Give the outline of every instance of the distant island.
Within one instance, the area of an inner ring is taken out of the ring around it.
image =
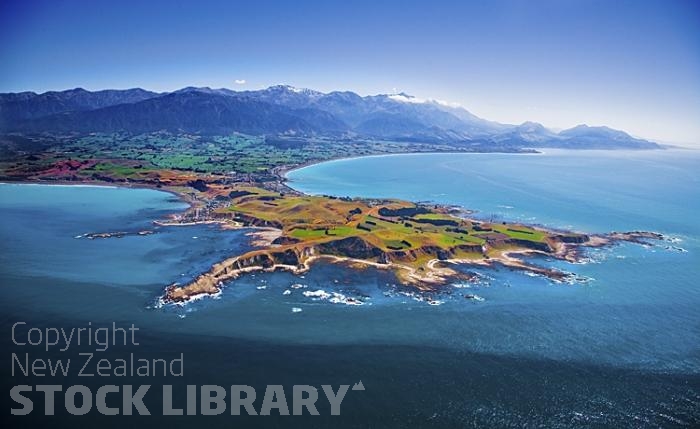
[[[362,97],[350,92],[325,93],[277,85],[264,90],[236,92],[224,89],[188,88],[162,95],[140,89],[89,92],[81,89],[60,92],[0,94],[0,181],[110,184],[160,189],[175,193],[191,205],[185,213],[158,222],[162,225],[216,223],[228,228],[255,228],[257,249],[227,258],[187,284],[173,284],[167,287],[161,301],[168,303],[185,302],[199,296],[219,294],[224,282],[249,271],[282,269],[303,273],[316,259],[343,262],[358,268],[370,266],[391,270],[400,283],[422,290],[432,290],[452,279],[469,276],[454,269],[452,264],[501,265],[561,281],[576,281],[572,274],[527,263],[521,256],[536,253],[572,262],[578,261],[580,247],[599,246],[621,240],[637,242],[664,238],[656,233],[638,232],[591,235],[505,222],[497,223],[474,219],[464,209],[403,201],[304,195],[286,186],[285,174],[289,169],[334,158],[412,152],[534,152],[534,147],[630,149],[656,149],[660,146],[605,127],[579,126],[556,134],[537,123],[506,125],[481,119],[461,108],[399,94]],[[148,231],[93,232],[75,238],[99,239],[152,234]]]

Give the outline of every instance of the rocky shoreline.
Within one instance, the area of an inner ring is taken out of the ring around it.
[[[465,275],[449,267],[449,265],[471,265],[492,267],[498,265],[511,269],[545,277],[555,282],[573,283],[577,281],[577,277],[571,273],[530,264],[519,258],[539,254],[574,263],[581,262],[580,249],[584,247],[599,247],[611,245],[621,241],[648,245],[648,240],[667,240],[662,234],[642,231],[617,232],[606,235],[587,236],[580,242],[560,242],[552,252],[536,249],[505,250],[497,254],[473,259],[465,259],[436,256],[427,263],[427,269],[421,270],[387,257],[378,261],[362,258],[321,253],[325,250],[312,245],[300,251],[293,247],[280,246],[252,251],[214,264],[210,270],[200,275],[191,282],[184,285],[174,283],[167,287],[161,299],[161,303],[184,303],[209,295],[214,296],[220,294],[226,283],[248,273],[261,272],[288,271],[298,275],[307,272],[316,261],[324,260],[336,263],[343,263],[353,266],[365,266],[392,271],[403,285],[422,291],[435,291],[451,281],[464,280]]]
[[[582,261],[580,249],[605,246],[623,242],[650,245],[650,241],[667,240],[662,234],[644,231],[616,232],[600,235],[590,235],[543,229],[550,237],[547,241],[540,243],[512,238],[506,241],[514,248],[487,248],[475,245],[462,245],[448,251],[428,246],[405,250],[386,251],[356,237],[333,241],[298,244],[283,235],[282,224],[241,214],[233,218],[209,211],[203,218],[198,212],[207,201],[174,187],[156,189],[174,194],[190,206],[185,211],[166,220],[154,220],[155,227],[182,226],[201,224],[217,224],[226,229],[251,228],[252,243],[259,249],[229,258],[215,264],[206,272],[185,285],[173,284],[166,286],[161,303],[184,303],[207,296],[219,295],[226,282],[250,272],[285,270],[299,275],[309,270],[314,262],[321,260],[358,266],[368,266],[392,271],[400,283],[420,291],[434,291],[451,281],[459,279],[464,275],[450,267],[454,265],[500,266],[545,277],[556,282],[572,282],[577,280],[573,274],[528,263],[522,257],[538,254],[573,263]],[[87,233],[74,238],[101,239],[149,235],[156,232],[152,230]],[[275,169],[273,173],[279,180],[273,188],[287,188],[285,175],[288,171],[304,166],[286,166]],[[458,218],[477,224],[482,223],[467,216],[472,212],[464,210]],[[410,263],[421,257],[428,262],[420,267]],[[454,207],[436,207],[445,214],[454,211]],[[132,182],[129,187],[157,188],[144,183],[136,186]],[[469,253],[468,259],[460,256],[464,252]],[[83,183],[72,182],[64,184],[75,185]],[[294,195],[305,195],[293,190]]]

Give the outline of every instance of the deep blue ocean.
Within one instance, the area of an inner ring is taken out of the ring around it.
[[[250,274],[230,283],[218,299],[207,298],[181,307],[156,305],[165,285],[187,281],[219,260],[252,247],[246,231],[220,231],[217,226],[161,227],[153,235],[91,240],[76,237],[86,233],[155,229],[151,222],[186,207],[172,195],[151,190],[0,184],[0,316],[0,371],[4,391],[17,384],[173,384],[182,403],[185,384],[246,384],[257,387],[269,384],[294,385],[353,384],[361,380],[367,391],[347,393],[340,416],[330,417],[323,395],[317,404],[322,416],[258,417],[104,417],[94,412],[84,417],[30,415],[25,422],[54,427],[82,425],[121,426],[210,424],[215,426],[386,427],[692,427],[700,426],[700,237],[700,153],[687,150],[625,152],[547,150],[545,154],[429,154],[384,156],[332,161],[289,172],[290,186],[307,193],[346,196],[387,197],[452,204],[475,210],[475,217],[520,221],[594,233],[636,230],[659,231],[673,240],[646,246],[627,244],[588,251],[586,263],[570,264],[538,257],[535,262],[573,272],[586,281],[563,285],[503,269],[462,268],[480,275],[479,283],[454,283],[432,297],[442,305],[430,305],[382,271],[353,269],[327,263],[319,264],[301,278],[288,273]],[[71,376],[48,380],[11,374],[11,353],[30,353],[37,358],[75,356],[81,349],[64,352],[11,344],[11,326],[21,320],[29,327],[74,327],[136,324],[141,340],[139,347],[110,349],[102,355],[115,358],[130,353],[166,359],[185,354],[184,378],[81,380]],[[366,305],[349,306],[303,294],[319,290],[362,298]],[[145,401],[158,410],[160,397],[154,395]]]

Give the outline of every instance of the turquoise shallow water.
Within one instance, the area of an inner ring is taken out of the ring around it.
[[[151,221],[185,207],[169,194],[149,190],[0,184],[0,283],[4,298],[0,303],[3,346],[8,340],[9,328],[17,319],[44,326],[73,326],[136,323],[146,338],[137,351],[159,357],[185,352],[187,381],[192,384],[336,384],[364,381],[367,395],[347,400],[349,413],[331,424],[350,427],[371,420],[374,426],[476,426],[621,427],[693,425],[699,423],[700,329],[700,289],[697,282],[700,264],[700,230],[695,219],[700,207],[700,157],[692,151],[638,152],[552,152],[542,155],[465,154],[405,155],[333,161],[289,173],[291,186],[310,193],[430,200],[477,210],[476,216],[513,219],[592,232],[644,229],[662,232],[678,240],[655,247],[624,245],[589,252],[590,263],[575,265],[541,259],[537,263],[559,266],[591,281],[565,286],[506,270],[473,270],[484,276],[478,284],[456,284],[434,297],[444,304],[432,307],[395,284],[389,274],[373,270],[358,271],[321,263],[302,278],[286,273],[248,275],[232,283],[218,299],[205,299],[184,307],[159,308],[154,304],[166,284],[190,279],[216,261],[249,248],[247,231],[223,231],[211,226],[158,228],[155,235],[103,240],[74,239],[87,232],[130,231],[152,228]],[[364,298],[364,306],[346,306],[304,296],[304,292],[319,290]],[[316,421],[294,420],[285,424],[328,426],[323,417]],[[77,423],[68,418],[43,422],[59,426]],[[466,292],[483,297],[482,303],[463,299]],[[173,426],[193,424],[185,418],[166,421]],[[94,416],[93,424],[123,425]],[[3,385],[14,385],[18,380],[3,373]],[[259,419],[252,426],[269,426],[274,421]],[[10,368],[8,356],[2,355],[0,368]],[[221,418],[211,423],[225,425],[237,422]]]

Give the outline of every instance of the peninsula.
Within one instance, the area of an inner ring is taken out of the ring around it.
[[[284,193],[258,187],[236,185],[232,186],[211,184],[205,192],[209,201],[218,201],[216,205],[208,208],[206,218],[200,222],[219,222],[226,227],[254,227],[266,231],[257,242],[259,248],[221,261],[187,284],[173,284],[167,287],[162,301],[166,303],[185,302],[195,297],[219,294],[225,282],[254,271],[287,270],[297,274],[305,272],[313,262],[321,259],[337,263],[346,263],[357,268],[369,266],[392,271],[401,284],[424,291],[436,289],[450,280],[468,276],[452,268],[457,264],[493,265],[497,264],[547,277],[557,282],[577,280],[572,274],[531,264],[518,257],[530,254],[541,254],[571,262],[579,261],[579,249],[583,246],[600,246],[618,240],[635,241],[664,238],[657,234],[643,232],[615,233],[604,236],[590,236],[585,234],[550,230],[522,224],[505,222],[491,223],[469,218],[458,208],[414,203],[396,200],[358,199],[305,195],[294,192]],[[202,209],[194,206],[189,211],[164,224],[172,225],[196,223]]]
[[[205,171],[191,164],[202,155],[184,155],[197,151],[198,138],[181,137],[172,142],[172,136],[156,135],[130,137],[124,140],[95,135],[73,140],[64,140],[65,144],[19,157],[3,165],[3,179],[10,181],[78,184],[84,183],[153,188],[171,192],[190,204],[189,209],[166,220],[155,221],[159,225],[219,224],[225,228],[256,228],[255,250],[224,259],[188,283],[167,285],[160,300],[164,303],[184,303],[194,298],[219,294],[226,282],[248,272],[284,270],[302,274],[317,260],[349,264],[356,268],[372,267],[390,270],[401,284],[423,291],[434,290],[451,280],[469,276],[454,268],[459,264],[489,266],[500,265],[546,277],[558,282],[576,281],[574,274],[530,264],[522,256],[536,253],[571,262],[579,261],[581,247],[602,245],[621,240],[637,242],[664,238],[657,234],[642,232],[590,235],[506,222],[488,222],[470,217],[470,212],[460,208],[387,199],[383,200],[304,195],[286,186],[284,174],[291,168],[329,157],[339,157],[340,152],[307,153],[300,161],[286,158],[288,149],[261,151],[264,142],[253,143],[238,135],[223,141],[239,150],[234,162],[247,172],[219,172],[215,162],[204,161],[214,171]],[[118,238],[130,235],[148,235],[154,231],[98,231],[75,238]],[[168,144],[181,145],[184,151],[170,155],[164,149]],[[389,147],[400,152],[411,151],[412,146]],[[164,155],[173,166],[169,168],[159,165]],[[421,150],[436,149],[428,145]]]
[[[617,233],[604,236],[553,230],[516,223],[482,221],[457,208],[395,200],[357,199],[304,195],[286,186],[284,175],[288,169],[341,157],[423,152],[490,152],[533,153],[533,147],[629,149],[656,149],[660,146],[605,127],[582,126],[556,133],[530,121],[520,125],[499,124],[479,118],[466,111],[397,94],[360,97],[350,93],[324,93],[279,85],[258,91],[246,92],[192,88],[161,94],[140,90],[90,92],[80,89],[42,94],[0,94],[0,180],[51,183],[86,183],[155,188],[174,193],[191,205],[187,211],[159,224],[166,225],[217,223],[228,228],[258,228],[255,250],[223,260],[188,283],[168,285],[162,298],[163,302],[185,302],[197,296],[218,294],[225,282],[250,271],[283,269],[301,274],[319,259],[361,267],[371,266],[392,271],[401,284],[427,291],[462,275],[454,264],[502,265],[561,281],[576,280],[572,274],[528,264],[522,256],[537,253],[572,262],[579,260],[579,248],[622,240],[639,241],[660,237],[649,233]],[[100,239],[149,234],[153,231],[96,231],[75,238]]]

